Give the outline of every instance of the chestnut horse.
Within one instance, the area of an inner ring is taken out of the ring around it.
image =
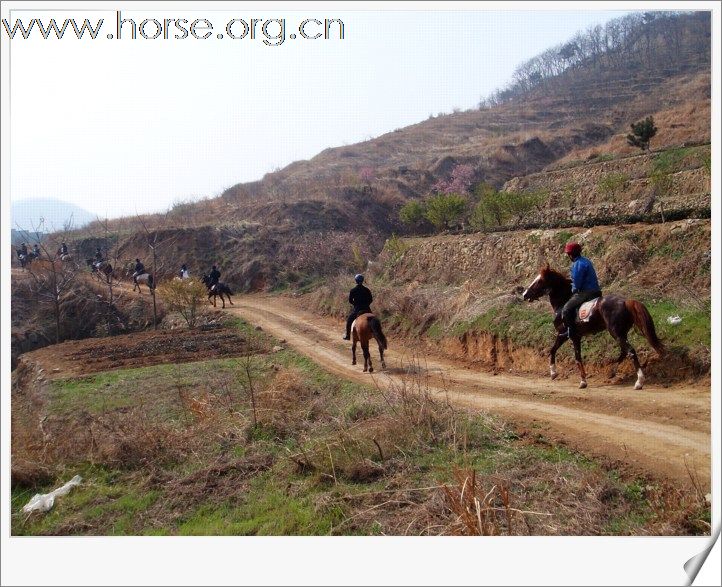
[[[356,353],[357,343],[360,342],[364,358],[364,367],[363,371],[372,373],[373,369],[369,347],[369,342],[371,338],[375,338],[378,344],[382,368],[386,368],[384,357],[384,352],[388,347],[386,338],[382,331],[381,324],[378,318],[373,313],[365,313],[357,317],[352,324],[352,365],[356,365]]]
[[[632,358],[637,374],[637,379],[634,389],[642,389],[644,382],[644,375],[635,350],[628,341],[627,336],[632,327],[636,326],[659,355],[664,352],[664,346],[657,336],[654,324],[648,310],[641,302],[615,295],[608,295],[598,299],[587,321],[577,321],[577,335],[573,340],[575,357],[581,378],[579,389],[587,388],[586,376],[581,353],[581,340],[583,336],[599,333],[606,329],[620,345],[620,354],[610,376],[615,377],[619,365],[628,355]],[[547,294],[555,314],[554,325],[557,335],[550,351],[550,374],[552,379],[556,379],[557,373],[555,362],[556,352],[567,339],[567,327],[562,323],[561,310],[572,295],[571,279],[554,270],[547,264],[523,293],[523,299],[532,302]]]

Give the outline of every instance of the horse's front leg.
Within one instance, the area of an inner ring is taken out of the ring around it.
[[[582,359],[581,346],[581,337],[577,335],[572,341],[574,346],[575,359],[580,373],[580,381],[579,388],[584,390],[587,386],[586,373],[584,367]]]
[[[558,373],[556,367],[556,354],[558,350],[568,339],[566,333],[557,333],[556,338],[550,350],[550,376],[552,380],[556,379]]]
[[[358,340],[354,334],[353,340],[352,347],[352,365],[356,365],[357,363],[356,352]]]
[[[222,309],[225,309],[225,299],[223,294],[221,292],[220,296],[222,303]]]

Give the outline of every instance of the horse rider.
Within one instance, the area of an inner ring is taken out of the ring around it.
[[[34,243],[32,254],[35,259],[39,259],[41,255],[41,252],[37,243],[35,245]]]
[[[22,256],[21,255],[27,259],[28,255],[28,250],[27,245],[24,241],[18,250],[18,256]]]
[[[343,340],[350,340],[350,334],[353,321],[360,315],[366,313],[371,313],[370,306],[373,299],[371,291],[367,287],[363,285],[364,279],[364,275],[358,274],[354,278],[357,285],[350,290],[348,301],[354,307],[347,319],[346,326],[346,331]]]
[[[210,283],[209,290],[214,291],[216,286],[219,282],[221,275],[220,271],[218,270],[216,265],[213,265],[211,271],[209,275],[209,285]]]
[[[135,268],[134,266],[135,271],[132,277],[133,277],[133,281],[136,282],[137,277],[145,273],[146,273],[145,267],[138,257],[137,259],[136,257],[135,264]]]
[[[68,255],[68,250],[67,246],[65,242],[62,242],[60,248],[58,249],[57,256],[62,258],[64,256]]]
[[[584,303],[602,295],[595,269],[591,261],[587,258],[581,255],[582,247],[578,242],[568,242],[565,246],[564,251],[572,262],[570,273],[572,284],[572,296],[566,303],[561,311],[564,322],[568,329],[567,335],[570,340],[576,338],[576,321],[578,308]]]
[[[190,276],[186,264],[182,264],[181,268],[179,272],[179,275],[181,279],[188,279]]]
[[[97,270],[104,261],[104,259],[100,247],[97,247],[96,250],[94,257],[94,262],[93,264]]]

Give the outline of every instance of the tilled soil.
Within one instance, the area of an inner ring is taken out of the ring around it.
[[[70,341],[44,348],[25,355],[23,359],[35,363],[50,378],[60,378],[122,368],[132,368],[170,363],[180,363],[245,355],[255,351],[237,329],[227,328],[200,329],[151,331],[104,338]]]

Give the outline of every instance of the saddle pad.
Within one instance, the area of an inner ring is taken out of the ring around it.
[[[580,322],[588,322],[594,310],[600,299],[599,297],[586,302],[580,306],[578,313],[578,318]]]

